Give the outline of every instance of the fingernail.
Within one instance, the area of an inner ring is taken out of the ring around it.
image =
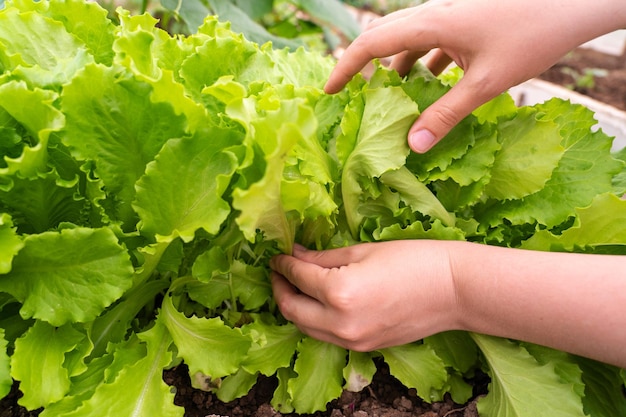
[[[306,248],[303,246],[297,243],[294,243],[293,248],[293,252],[295,252],[302,253],[306,251]]]
[[[429,150],[435,143],[436,139],[434,135],[430,131],[423,129],[414,132],[410,134],[408,140],[410,148],[414,151],[418,153],[423,153]]]

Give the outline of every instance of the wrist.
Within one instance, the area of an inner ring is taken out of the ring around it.
[[[469,271],[474,268],[477,259],[467,255],[472,251],[474,244],[469,242],[459,241],[454,241],[447,247],[450,270],[450,302],[451,308],[449,309],[450,317],[448,318],[449,324],[449,330],[458,330],[471,331],[471,320],[468,316],[471,312],[470,304],[468,298],[471,293],[468,284]]]

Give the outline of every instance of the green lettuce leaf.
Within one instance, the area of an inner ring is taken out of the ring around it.
[[[200,373],[208,376],[212,379],[217,379],[235,373],[239,368],[252,342],[250,338],[242,333],[241,329],[228,327],[220,318],[205,319],[196,317],[187,317],[175,309],[172,298],[168,297],[164,300],[159,319],[167,328],[177,348],[179,356],[184,359],[190,370],[191,376]]]
[[[441,400],[437,392],[443,387],[448,375],[443,361],[429,345],[413,343],[379,350],[389,367],[392,374],[402,382],[405,386],[416,389],[418,394],[422,398],[427,401],[437,401]]]
[[[150,86],[123,75],[117,67],[107,67],[92,64],[87,66],[66,85],[61,96],[61,106],[66,118],[66,125],[62,133],[63,142],[72,149],[73,156],[79,160],[96,161],[95,173],[103,182],[109,194],[115,201],[115,212],[109,214],[112,218],[121,220],[127,229],[132,227],[137,219],[130,205],[135,196],[135,183],[143,174],[148,163],[153,160],[165,142],[170,139],[184,136],[184,118],[175,114],[171,106],[164,103],[152,103],[150,98],[151,90]]]
[[[624,370],[613,366],[598,362],[585,358],[578,357],[575,361],[582,371],[582,378],[584,393],[583,401],[585,412],[594,417],[604,417],[624,415],[626,412],[626,399],[623,394],[618,391],[615,387],[623,387],[624,381],[620,374],[623,374]]]
[[[5,338],[5,332],[3,328],[0,328],[0,398],[4,398],[10,391],[13,384],[13,381],[10,372],[10,364],[11,360],[7,351],[8,342]]]
[[[157,415],[167,417],[182,417],[184,413],[184,408],[174,405],[174,394],[162,379],[163,369],[169,366],[174,359],[170,348],[173,340],[162,323],[157,322],[153,328],[137,335],[142,344],[143,356],[137,357],[134,347],[127,352],[123,349],[116,350],[116,360],[120,367],[119,371],[114,377],[98,386],[92,396],[72,412],[68,413],[67,417],[78,417],[98,415],[105,409],[107,414],[120,415]]]
[[[377,369],[376,365],[373,360],[374,354],[369,352],[363,352],[349,351],[349,357],[348,362],[343,371],[343,375],[345,383],[343,389],[354,392],[359,392],[371,384]]]
[[[52,105],[59,95],[51,91],[39,89],[31,90],[25,82],[11,81],[0,86],[0,108],[4,109],[24,130],[22,144],[27,146],[22,147],[20,157],[10,158],[5,158],[6,168],[0,168],[0,175],[12,175],[18,173],[24,178],[30,178],[47,171],[48,151],[48,142],[51,134],[61,129],[64,125],[64,115]],[[15,103],[22,103],[22,106],[15,106]]]
[[[514,200],[485,206],[476,212],[476,217],[486,224],[495,225],[506,219],[514,224],[531,223],[535,221],[548,227],[553,227],[565,221],[575,208],[588,206],[597,194],[613,191],[612,178],[623,169],[622,163],[612,158],[610,154],[612,139],[600,131],[590,132],[589,128],[595,124],[591,112],[581,107],[575,107],[570,110],[570,104],[557,100],[552,100],[537,108],[544,112],[544,118],[555,121],[562,132],[562,141],[565,151],[551,177],[542,189],[520,200]]]
[[[63,222],[69,222],[77,224],[82,223],[86,202],[78,196],[78,176],[72,181],[62,181],[55,170],[45,174],[41,174],[35,178],[23,179],[19,176],[12,177],[12,189],[0,196],[0,202],[5,210],[11,213],[13,217],[19,220],[18,229],[21,233],[41,233],[57,227]]]
[[[577,395],[573,387],[573,383],[563,382],[558,375],[553,363],[541,364],[522,347],[510,341],[483,335],[472,334],[472,337],[479,347],[486,360],[491,381],[489,393],[478,402],[478,413],[485,416],[512,417],[536,416],[544,413],[550,409],[550,416],[585,416],[581,397]],[[556,403],[555,398],[560,399]]]
[[[230,205],[222,198],[237,165],[236,157],[222,150],[237,144],[240,138],[224,130],[211,129],[188,138],[168,141],[156,157],[155,161],[148,164],[145,175],[136,183],[137,196],[134,207],[141,220],[139,230],[149,236],[156,236],[157,240],[170,241],[178,237],[187,242],[193,240],[196,230],[203,229],[210,234],[217,234],[222,223],[230,213]],[[159,200],[154,200],[153,195],[162,196]]]
[[[299,375],[288,380],[288,389],[293,405],[298,412],[309,413],[325,409],[326,403],[339,396],[342,391],[342,382],[343,378],[342,371],[346,363],[346,351],[338,346],[316,340],[306,336],[298,345],[298,354],[294,366],[294,370]]]
[[[366,89],[363,93],[365,105],[360,116],[360,125],[350,127],[358,132],[354,146],[346,160],[342,172],[341,185],[343,202],[348,224],[353,235],[357,235],[357,230],[363,218],[358,209],[361,198],[362,188],[359,182],[363,180],[369,181],[380,176],[388,171],[398,169],[404,164],[409,151],[406,141],[406,135],[410,126],[419,113],[416,105],[400,88],[394,87],[374,89]]]
[[[251,324],[245,326],[242,331],[252,337],[253,342],[242,364],[242,368],[250,373],[254,373],[258,372],[267,376],[271,376],[280,368],[285,368],[289,367],[296,351],[298,344],[303,337],[302,333],[291,323],[283,325],[278,325],[265,323],[262,319],[258,319]]]
[[[24,245],[22,241],[16,233],[10,216],[5,213],[0,213],[0,274],[5,274],[11,271],[13,258]]]
[[[229,105],[227,112],[230,117],[240,122],[248,130],[246,141],[255,143],[265,155],[266,165],[262,178],[245,189],[238,188],[233,191],[233,207],[241,212],[237,220],[238,225],[248,240],[254,240],[257,230],[262,230],[266,239],[276,241],[280,249],[290,254],[295,236],[295,229],[299,215],[284,211],[281,195],[281,186],[284,168],[289,154],[298,141],[304,141],[315,134],[314,113],[299,99],[269,102],[261,101],[251,97]]]
[[[79,68],[93,61],[93,57],[87,52],[85,45],[67,31],[64,25],[60,22],[33,11],[21,12],[14,8],[6,8],[0,16],[0,42],[3,46],[0,56],[5,56],[8,63],[8,68],[18,77],[38,86],[52,86],[57,87],[69,81]]]
[[[15,342],[15,351],[11,358],[11,377],[20,382],[21,389],[24,395],[18,402],[28,409],[36,409],[60,400],[69,392],[70,384],[70,375],[64,364],[66,360],[66,354],[72,351],[85,339],[86,335],[76,330],[70,324],[59,327],[55,327],[39,320],[29,329],[27,333]]]
[[[94,58],[96,62],[110,65],[114,54],[112,48],[114,37],[115,26],[111,20],[107,18],[107,11],[95,2],[88,2],[77,0],[36,2],[29,0],[12,0],[10,4],[23,12],[34,11],[41,15],[62,23],[68,32],[83,42],[89,52]]]
[[[559,235],[555,235],[546,230],[540,230],[522,244],[523,248],[548,251],[573,251],[579,248],[591,247],[595,248],[614,245],[624,246],[621,253],[626,254],[626,201],[614,195],[606,193],[597,196],[588,207],[576,209],[577,221],[573,226],[564,231]]]
[[[108,229],[76,228],[27,236],[24,240],[24,246],[14,259],[12,271],[0,277],[0,291],[6,291],[22,302],[21,315],[25,318],[31,317],[45,321],[55,326],[60,326],[69,322],[85,322],[93,320],[109,305],[119,298],[131,286],[133,269],[127,253],[119,244],[113,233]]]
[[[520,199],[543,189],[547,181],[551,178],[552,174],[564,152],[561,142],[561,137],[555,125],[549,121],[538,120],[537,111],[526,108],[521,108],[515,118],[504,122],[499,125],[499,133],[502,139],[501,149],[496,155],[491,172],[491,181],[486,185],[485,193],[488,197],[500,200]]]

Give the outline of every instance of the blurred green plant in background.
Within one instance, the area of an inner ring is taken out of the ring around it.
[[[159,26],[172,34],[189,35],[195,33],[207,15],[217,15],[220,20],[229,21],[233,30],[242,33],[250,40],[260,44],[270,41],[277,48],[289,47],[293,49],[303,46],[309,49],[330,52],[334,50],[340,45],[351,41],[360,33],[362,26],[356,14],[344,6],[352,6],[354,10],[364,10],[383,15],[404,8],[420,4],[428,0],[95,0],[103,7],[108,10],[110,18],[119,24],[116,10],[118,6],[137,14],[149,13],[160,21]],[[0,8],[3,8],[6,0],[0,0]]]
[[[422,4],[428,0],[344,0],[343,2],[351,6],[361,9],[369,10],[378,14],[383,15],[405,8]]]
[[[217,15],[220,20],[229,21],[233,30],[244,34],[247,39],[261,44],[270,41],[276,48],[289,47],[293,49],[301,46],[326,52],[334,50],[341,42],[350,42],[361,32],[361,27],[354,14],[350,12],[341,0],[97,0],[108,11],[111,19],[116,20],[116,8],[121,6],[134,13],[149,13],[160,20],[160,26],[172,34],[194,34],[207,15]]]

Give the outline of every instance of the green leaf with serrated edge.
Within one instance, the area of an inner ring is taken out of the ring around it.
[[[4,398],[10,391],[13,384],[12,378],[10,372],[10,358],[7,351],[8,342],[5,338],[5,332],[3,328],[0,328],[0,398]]]
[[[221,151],[241,140],[231,132],[214,128],[198,133],[190,138],[169,140],[163,147],[154,161],[148,164],[145,175],[136,183],[136,199],[133,205],[141,220],[138,230],[149,236],[156,236],[159,241],[170,241],[179,236],[185,243],[193,240],[196,230],[202,229],[211,234],[216,234],[232,209],[223,197],[234,173],[237,162],[232,154]],[[155,194],[160,198],[154,199]]]
[[[517,113],[518,109],[512,96],[507,92],[505,92],[486,103],[480,106],[473,111],[472,114],[477,117],[479,123],[489,122],[493,123],[497,123],[498,119],[505,118],[505,119],[514,117]]]
[[[95,358],[105,354],[108,344],[121,342],[128,332],[131,326],[131,323],[136,317],[144,306],[155,299],[156,295],[166,289],[169,284],[169,280],[162,279],[144,283],[127,292],[119,302],[94,320],[89,326],[88,333],[93,346],[90,357]]]
[[[582,371],[582,382],[584,385],[584,390],[583,403],[585,412],[594,417],[609,417],[626,415],[626,398],[623,392],[623,385],[624,381],[620,375],[625,370],[606,364],[597,362],[586,358],[576,357],[575,362]]]
[[[434,167],[427,172],[427,177],[422,175],[423,180],[427,180],[430,183],[437,181],[444,181],[450,179],[460,186],[469,186],[477,182],[486,184],[490,180],[496,156],[502,145],[498,139],[498,135],[494,124],[488,123],[480,125],[475,123],[468,128],[473,134],[474,142],[473,146],[469,147],[466,153],[461,157],[452,161],[445,169]]]
[[[252,338],[253,342],[244,360],[241,365],[243,369],[251,373],[259,372],[267,376],[271,376],[280,368],[284,368],[289,367],[296,351],[298,343],[303,337],[302,333],[291,323],[283,325],[267,324],[260,318],[252,323],[243,327],[242,331],[247,334]]]
[[[269,300],[272,294],[272,290],[267,270],[265,267],[249,265],[235,260],[232,264],[231,269],[233,294],[240,302],[246,310],[253,311],[259,308]]]
[[[545,414],[548,409],[550,415],[556,417],[561,416],[566,417],[585,416],[581,398],[576,394],[572,383],[563,383],[556,372],[553,364],[549,363],[542,365],[522,347],[515,343],[508,340],[477,334],[470,334],[479,347],[485,359],[487,367],[487,372],[491,378],[488,395],[478,401],[478,410],[480,415],[504,417],[532,417]]]
[[[245,190],[238,188],[234,190],[232,206],[241,212],[237,219],[237,223],[248,240],[253,241],[258,229],[262,230],[267,240],[276,240],[280,249],[290,254],[295,234],[296,221],[293,216],[283,210],[280,191],[286,159],[294,145],[306,135],[296,122],[306,121],[313,116],[311,110],[305,107],[300,100],[281,101],[278,109],[264,110],[264,103],[259,103],[254,99],[246,99],[228,106],[227,112],[230,117],[240,122],[248,130],[246,141],[256,141],[263,149],[267,163],[263,177]],[[265,112],[265,117],[257,117],[256,112]],[[251,106],[253,113],[248,110]],[[258,110],[254,109],[258,105]]]
[[[291,367],[286,368],[280,368],[277,372],[278,385],[270,403],[274,409],[284,414],[295,412],[292,404],[292,400],[289,391],[288,385],[289,381],[297,376]]]
[[[118,243],[117,239],[110,229],[102,229],[75,228],[27,236],[24,240],[24,246],[14,259],[12,272],[0,277],[0,290],[11,294],[22,303],[21,315],[25,318],[32,317],[46,321],[53,325],[58,326],[68,322],[86,322],[94,319],[109,305],[120,297],[131,286],[133,270],[127,253]]]
[[[258,374],[251,374],[240,368],[236,373],[223,379],[219,387],[216,392],[216,396],[223,402],[230,402],[247,394],[257,381]]]
[[[114,36],[115,26],[107,16],[107,11],[97,3],[80,0],[38,2],[30,0],[12,0],[10,4],[23,12],[28,11],[35,11],[42,15],[62,23],[67,31],[84,43],[91,55],[93,55],[97,62],[110,65],[113,57],[112,47]],[[82,23],[89,22],[89,24]]]
[[[114,380],[103,383],[96,389],[93,395],[76,410],[68,414],[67,417],[78,417],[100,415],[104,412],[106,415],[182,417],[184,413],[184,408],[174,405],[174,394],[163,380],[163,369],[170,365],[173,359],[173,355],[170,349],[172,340],[166,328],[157,321],[151,329],[137,335],[145,347],[145,355],[137,360],[127,363],[120,371]]]
[[[115,62],[131,70],[136,74],[140,74],[151,80],[156,80],[161,77],[163,69],[168,69],[170,62],[164,61],[167,55],[174,57],[182,53],[181,47],[182,43],[178,42],[164,30],[156,27],[158,20],[149,14],[135,15],[131,16],[130,11],[121,9],[118,13],[120,24],[118,29],[120,33],[116,37],[112,48],[116,53]]]
[[[571,383],[575,393],[581,397],[584,397],[585,386],[582,381],[582,372],[580,367],[576,362],[576,358],[565,352],[534,344],[521,342],[521,346],[529,352],[537,361],[541,365],[549,363],[553,365],[555,373],[559,376],[561,381],[565,383]]]
[[[3,204],[6,210],[13,214],[14,219],[20,217],[20,222],[17,226],[20,233],[40,233],[56,228],[60,223],[67,222],[77,224],[81,223],[87,202],[79,196],[79,178],[75,177],[73,181],[63,181],[54,169],[45,174],[40,174],[36,177],[24,179],[18,175],[12,178],[13,187],[5,193],[0,194],[0,204]]]
[[[30,90],[26,83],[21,81],[11,81],[0,86],[0,106],[22,127],[33,142],[31,146],[24,146],[21,156],[14,158],[5,158],[7,168],[0,168],[0,174],[11,175],[19,172],[22,177],[29,178],[36,176],[40,172],[46,172],[48,155],[47,147],[50,135],[63,127],[65,120],[63,114],[53,107],[52,102],[57,99],[57,94],[51,91],[38,89]],[[23,104],[17,107],[15,103]]]
[[[523,242],[522,247],[528,249],[551,251],[556,248],[562,248],[568,251],[572,251],[578,247],[594,247],[613,244],[626,245],[626,201],[612,194],[607,193],[596,196],[590,206],[576,210],[577,221],[573,226],[564,231],[559,235],[555,235],[545,229],[537,232],[529,239]]]
[[[297,87],[314,88],[321,90],[329,76],[334,66],[335,60],[326,55],[314,53],[303,48],[299,48],[293,52],[287,49],[278,49],[264,50],[272,59],[276,72],[281,74],[282,79],[280,83],[293,85]],[[334,102],[342,96],[337,97],[333,96],[323,96],[326,97],[332,97],[327,101]]]
[[[478,348],[467,332],[459,331],[449,331],[437,334],[428,337],[424,339],[424,343],[432,348],[445,364],[464,374],[470,371],[476,364],[478,360]]]
[[[415,222],[405,227],[398,224],[394,224],[374,231],[373,236],[376,240],[386,240],[417,239],[455,240],[465,240],[465,235],[461,229],[444,226],[439,220],[435,220],[426,231],[422,222]]]
[[[225,275],[230,271],[231,265],[224,249],[220,246],[213,246],[198,256],[195,261],[192,267],[192,276],[203,283],[208,283],[212,281],[218,276]]]
[[[244,359],[251,344],[251,338],[243,334],[239,328],[230,328],[219,318],[206,319],[195,317],[187,317],[175,309],[171,298],[167,297],[163,302],[162,310],[159,315],[159,320],[163,322],[172,336],[179,355],[189,367],[190,375],[194,375],[199,372],[214,379],[220,378],[235,373]]]
[[[269,55],[256,44],[245,39],[242,35],[234,33],[228,29],[229,24],[218,21],[215,16],[208,16],[198,31],[198,38],[205,40],[183,62],[180,69],[180,73],[188,90],[199,101],[203,100],[199,94],[205,87],[211,85],[223,76],[234,76],[236,81],[246,86],[253,82],[263,81],[275,84],[279,83],[281,79],[280,73],[274,70],[274,64]]]
[[[85,372],[72,378],[69,392],[63,399],[47,406],[39,416],[44,417],[68,416],[72,412],[78,409],[84,401],[88,400],[93,394],[98,386],[103,383],[105,371],[112,363],[114,358],[114,354],[109,354],[90,361]],[[145,355],[145,348],[141,355],[136,358],[138,360]]]
[[[442,389],[448,377],[444,362],[429,345],[413,343],[379,350],[389,367],[392,374],[407,387],[416,389],[419,396],[429,402],[442,400],[436,390]]]
[[[446,226],[454,226],[454,216],[446,211],[445,207],[443,206],[434,194],[404,166],[395,170],[391,170],[384,173],[380,176],[381,182],[392,189],[400,193],[402,200],[406,202],[413,210],[429,216],[434,219],[438,219]]]
[[[115,62],[133,72],[136,78],[149,84],[153,87],[152,99],[154,103],[167,103],[172,106],[177,114],[182,114],[186,115],[189,131],[194,132],[207,123],[209,116],[206,108],[199,102],[194,101],[185,90],[182,79],[176,76],[184,61],[194,50],[194,38],[176,38],[171,36],[166,31],[156,27],[158,20],[148,14],[138,15],[132,15],[128,10],[117,9],[120,24],[113,48],[116,52]]]
[[[335,153],[342,171],[350,155],[354,150],[357,142],[357,138],[365,105],[365,98],[362,92],[365,83],[362,78],[357,77],[348,83],[346,89],[347,101],[339,124],[337,136],[333,143],[329,143],[332,147],[331,152]]]
[[[54,20],[35,12],[26,12],[22,13],[13,7],[7,7],[0,15],[0,42],[6,55],[14,57],[8,68],[18,74],[23,73],[28,81],[34,81],[40,76],[50,77],[49,83],[60,86],[68,81],[76,70],[80,68],[79,61],[84,65],[93,59],[85,51],[85,46],[77,38],[70,34],[61,22]],[[80,57],[77,63],[76,57]]]
[[[372,361],[374,354],[367,352],[363,352],[349,351],[349,358],[346,366],[343,371],[343,376],[345,383],[343,389],[354,392],[359,392],[369,385],[370,385],[377,369],[376,364]]]
[[[5,274],[10,272],[12,267],[12,261],[14,257],[24,245],[24,244],[16,232],[12,222],[11,216],[5,213],[0,213],[0,274]]]
[[[294,369],[298,376],[288,380],[288,389],[294,409],[299,413],[312,413],[325,409],[327,403],[341,395],[343,378],[342,371],[346,364],[347,351],[340,347],[308,337],[306,337],[298,344],[298,356],[294,365]]]
[[[623,148],[613,153],[612,152],[612,156],[623,163],[623,168],[621,172],[616,175],[613,179],[613,184],[615,188],[615,193],[622,196],[626,195],[626,147]]]
[[[88,65],[64,87],[61,97],[61,107],[66,117],[66,126],[62,133],[62,142],[72,149],[73,156],[79,160],[91,160],[96,161],[95,173],[103,182],[109,194],[115,197],[117,204],[115,212],[108,215],[125,222],[127,228],[134,224],[135,215],[130,205],[135,195],[135,183],[143,174],[148,163],[152,161],[165,142],[171,138],[184,136],[184,117],[175,114],[171,106],[165,103],[151,103],[152,88],[147,84],[136,80],[124,74],[119,67],[106,67],[99,65]]]
[[[612,178],[623,169],[622,163],[612,158],[610,154],[612,139],[600,131],[590,132],[590,128],[595,122],[592,113],[581,106],[575,106],[559,100],[552,100],[536,107],[544,114],[543,118],[554,121],[563,132],[562,144],[566,150],[552,176],[543,189],[521,200],[510,201],[476,208],[475,217],[483,223],[490,225],[500,224],[505,218],[514,224],[531,223],[535,221],[550,227],[560,224],[573,214],[574,208],[587,206],[596,195],[613,191]]]
[[[486,196],[500,200],[519,199],[536,192],[542,189],[550,178],[564,152],[561,142],[561,137],[555,124],[551,121],[538,119],[536,110],[525,107],[519,110],[515,118],[499,123],[498,128],[501,139],[501,148],[497,154],[491,172],[491,179],[485,190]]]
[[[416,104],[398,87],[389,87],[370,90],[366,89],[363,93],[365,104],[354,148],[346,160],[342,173],[342,195],[344,206],[351,232],[354,236],[363,217],[359,214],[358,208],[362,191],[359,182],[361,178],[369,179],[378,177],[387,171],[398,169],[404,164],[409,151],[406,141],[406,135],[410,126],[419,113]]]
[[[60,400],[66,395],[70,388],[70,382],[68,371],[64,366],[66,352],[71,352],[86,336],[69,325],[54,327],[42,321],[37,321],[24,336],[15,341],[15,351],[11,358],[11,377],[20,382],[20,386],[24,396],[19,400],[19,404],[31,410],[39,408]]]
[[[469,149],[474,146],[476,140],[473,127],[477,120],[472,114],[462,120],[431,149],[423,154],[411,153],[407,160],[407,166],[417,175],[420,180],[427,180],[431,170],[438,172],[447,170],[451,163],[467,154]],[[419,110],[423,111],[446,92],[450,88],[441,84],[440,80],[418,77],[401,84],[401,88],[418,104]]]
[[[271,287],[266,269],[249,265],[237,259],[230,261],[220,246],[215,246],[198,256],[192,268],[192,275],[202,282],[186,284],[191,298],[210,308],[216,308],[225,300],[239,301],[249,311],[255,310],[265,303],[271,296]]]

